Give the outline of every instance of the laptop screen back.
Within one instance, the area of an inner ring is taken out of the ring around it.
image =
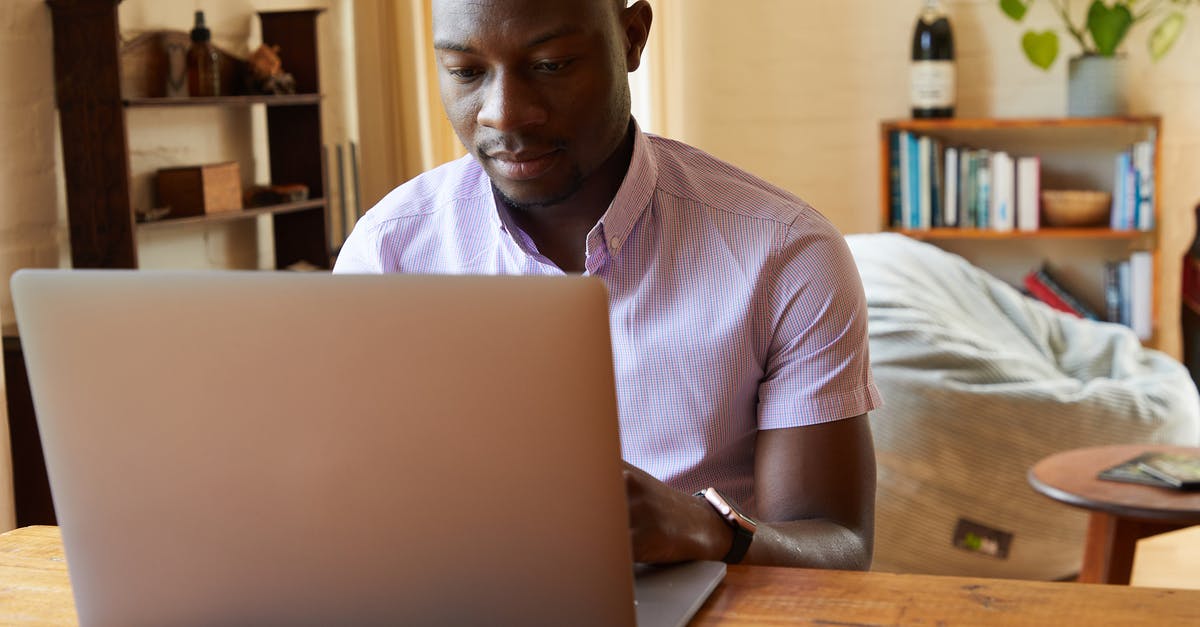
[[[633,590],[626,508],[623,492],[605,289],[597,279],[577,277],[469,277],[296,275],[222,272],[20,271],[11,284],[53,493],[80,617],[89,624],[633,624]]]

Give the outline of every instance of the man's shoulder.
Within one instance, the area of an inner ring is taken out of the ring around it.
[[[650,144],[658,170],[657,191],[687,204],[752,219],[767,220],[789,225],[819,214],[816,210],[798,196],[740,168],[686,143],[658,136],[649,136]]]
[[[380,200],[367,214],[375,224],[429,215],[451,208],[456,203],[464,200],[477,198],[491,192],[489,180],[476,160],[468,155],[422,173],[397,187]]]

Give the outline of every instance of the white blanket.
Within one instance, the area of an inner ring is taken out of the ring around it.
[[[1196,444],[1200,435],[1200,400],[1185,367],[1165,354],[1144,348],[1127,327],[1082,320],[1043,305],[957,256],[897,234],[872,234],[847,237],[864,283],[869,307],[870,348],[873,371],[885,405],[871,415],[879,465],[875,569],[891,571],[1058,580],[1079,571],[1086,514],[1033,492],[1026,481],[1027,470],[1041,458],[1062,450],[1095,445],[1152,442]],[[1013,535],[1008,556],[1001,558],[954,547],[955,530],[961,518]]]

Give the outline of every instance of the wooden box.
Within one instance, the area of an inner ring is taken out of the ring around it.
[[[234,162],[162,169],[158,170],[157,177],[158,205],[171,208],[166,218],[190,217],[222,212],[241,210],[243,206],[239,163]]]

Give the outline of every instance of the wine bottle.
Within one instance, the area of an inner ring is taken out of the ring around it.
[[[211,33],[206,25],[203,11],[195,11],[195,24],[190,33],[191,44],[187,56],[187,64],[189,96],[212,97],[221,95],[220,54],[211,42]]]
[[[910,77],[910,97],[913,118],[946,118],[954,116],[956,101],[956,78],[953,37],[950,23],[938,0],[926,0],[915,26],[912,47]]]
[[[1200,387],[1200,204],[1196,208],[1196,233],[1190,247],[1183,257],[1181,323],[1184,361],[1194,382]]]

